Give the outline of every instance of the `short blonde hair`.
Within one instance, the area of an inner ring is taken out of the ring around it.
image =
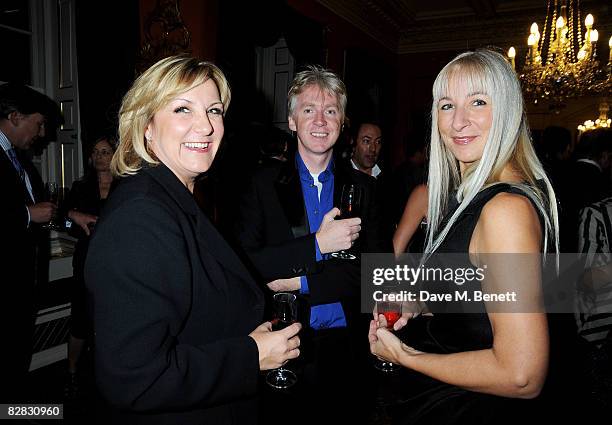
[[[308,87],[313,85],[336,96],[341,117],[344,118],[346,109],[347,99],[347,91],[345,85],[337,74],[331,71],[316,65],[308,65],[305,70],[298,73],[294,78],[288,93],[288,115],[293,116],[297,102],[297,97]]]
[[[210,79],[216,83],[225,112],[229,105],[231,97],[230,87],[222,71],[214,64],[185,55],[177,55],[160,60],[149,68],[138,77],[124,97],[119,113],[119,144],[111,162],[111,171],[118,176],[132,175],[139,171],[144,162],[155,165],[160,163],[149,150],[145,140],[145,130],[156,112],[178,95],[188,91]]]

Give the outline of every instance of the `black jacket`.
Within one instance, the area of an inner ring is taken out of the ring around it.
[[[258,374],[258,352],[256,344],[248,335],[261,321],[263,309],[262,294],[238,258],[199,209],[191,194],[167,167],[160,165],[139,172],[136,176],[125,178],[109,199],[91,239],[85,272],[86,284],[90,293],[95,335],[95,359],[96,379],[103,396],[117,409],[114,421],[149,424],[253,424],[257,417],[255,396]]]
[[[308,298],[310,305],[322,304],[357,299],[360,294],[360,264],[355,261],[332,259],[316,262],[315,255],[315,233],[310,233],[299,174],[294,160],[290,160],[280,166],[261,168],[254,176],[249,187],[243,197],[239,212],[240,216],[236,228],[236,236],[262,283],[277,279],[305,275],[308,279],[310,294]],[[334,169],[334,206],[338,206],[343,183],[356,183],[364,187],[364,198],[362,206],[362,228],[358,246],[361,253],[374,252],[391,252],[390,236],[384,230],[377,198],[375,179],[336,161]]]

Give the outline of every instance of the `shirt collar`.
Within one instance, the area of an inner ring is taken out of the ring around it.
[[[0,130],[0,147],[1,145],[4,151],[8,151],[10,149],[14,147],[12,145],[4,133]]]
[[[382,172],[381,168],[377,165],[379,164],[375,164],[372,170],[371,176],[375,178]],[[353,168],[359,171],[361,171],[359,168],[351,158],[350,162]]]
[[[309,182],[313,182],[314,180],[311,173],[306,166],[298,152],[296,152],[296,164],[298,171],[301,180]],[[322,183],[328,181],[333,174],[333,164],[334,160],[333,156],[332,156],[325,170],[318,175],[318,181]]]
[[[582,159],[578,159],[577,162],[581,162],[591,164],[595,166],[601,171],[602,171],[602,169],[600,165],[595,161],[587,158],[580,158]]]

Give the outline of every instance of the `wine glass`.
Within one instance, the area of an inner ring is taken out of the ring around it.
[[[297,321],[297,309],[296,294],[280,292],[273,295],[273,301],[274,317],[272,321],[272,327],[274,331],[283,329]],[[294,385],[297,381],[297,375],[292,371],[282,366],[281,367],[270,371],[266,377],[266,383],[270,386],[277,389],[286,389]]]
[[[386,328],[393,333],[393,325],[401,318],[402,310],[402,301],[380,301],[376,303],[376,312],[377,316],[381,314],[386,318]],[[400,366],[394,363],[386,361],[376,358],[374,365],[380,371],[387,373],[393,372],[399,370]]]
[[[361,214],[363,191],[359,185],[353,184],[344,184],[342,188],[340,203],[340,219],[359,217]],[[345,250],[341,250],[330,254],[331,257],[336,258],[353,260],[357,258],[354,254],[350,253]]]
[[[57,182],[47,182],[45,186],[45,200],[54,204],[57,206],[59,198],[59,190]],[[59,226],[55,222],[54,217],[52,217],[49,222],[43,225],[42,227],[49,230],[58,230]]]

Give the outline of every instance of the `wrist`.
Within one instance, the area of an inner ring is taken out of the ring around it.
[[[316,252],[316,247],[318,246],[319,251],[321,254],[325,254],[329,253],[326,246],[323,244],[322,243],[320,235],[320,231],[317,231],[315,234],[315,254]]]

